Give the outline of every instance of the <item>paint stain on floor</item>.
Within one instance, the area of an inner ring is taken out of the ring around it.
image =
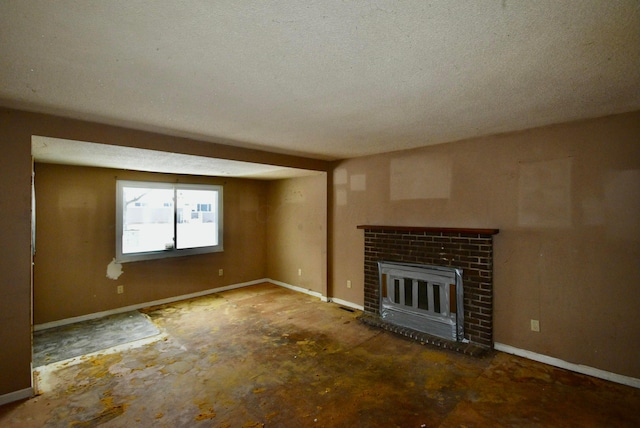
[[[61,364],[47,374],[47,391],[32,399],[0,407],[0,427],[89,427],[129,427],[136,426],[179,427],[357,427],[427,427],[596,426],[617,427],[640,426],[640,390],[584,376],[501,353],[475,358],[428,347],[356,322],[357,314],[302,294],[265,284],[144,310],[164,335],[164,339],[132,349],[81,358],[72,364]]]

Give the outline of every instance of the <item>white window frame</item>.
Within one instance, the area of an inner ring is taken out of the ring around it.
[[[224,251],[223,242],[223,219],[224,215],[223,204],[223,185],[190,184],[180,183],[136,181],[128,180],[116,180],[116,261],[121,263],[146,260],[150,260],[218,252]],[[174,229],[174,238],[173,247],[164,250],[130,253],[123,254],[123,242],[124,212],[123,187],[153,188],[158,189],[173,189],[174,193],[174,215],[173,219]],[[176,199],[177,191],[181,189],[192,190],[207,190],[217,192],[217,204],[216,217],[217,223],[218,241],[217,245],[210,246],[180,249],[176,249],[176,236],[177,206]]]

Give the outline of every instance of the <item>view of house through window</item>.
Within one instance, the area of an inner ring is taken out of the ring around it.
[[[117,228],[116,244],[118,261],[132,261],[222,251],[222,186],[128,181],[118,180],[117,185]]]

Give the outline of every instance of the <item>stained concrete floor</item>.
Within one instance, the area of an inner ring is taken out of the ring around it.
[[[105,349],[147,338],[160,334],[158,328],[143,314],[137,311],[125,312],[104,317],[34,332],[33,339],[33,367],[37,368],[41,366],[96,352]]]
[[[561,427],[640,427],[640,390],[600,380],[498,352],[478,358],[435,349],[362,324],[356,320],[358,314],[287,289],[265,284],[145,310],[163,334],[163,339],[134,348],[83,357],[72,363],[60,363],[38,377],[44,393],[34,398],[0,407],[0,427],[126,427],[143,426],[166,427]]]

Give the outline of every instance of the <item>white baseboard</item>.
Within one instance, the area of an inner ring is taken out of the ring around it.
[[[32,397],[34,394],[32,387],[27,388],[2,395],[0,395],[0,406],[13,402]]]
[[[299,292],[310,295],[316,297],[325,302],[329,301],[327,297],[322,294],[322,293],[307,289],[272,279],[268,279],[267,281],[273,284]]]
[[[494,349],[504,352],[547,364],[553,366],[602,379],[637,388],[640,388],[640,379],[614,373],[588,366],[568,362],[557,358],[544,355],[499,343],[494,343]]]
[[[319,292],[314,291],[306,289],[286,283],[280,281],[269,279],[268,282],[286,288],[299,292],[307,294],[318,298],[324,302],[331,302],[343,306],[362,311],[364,310],[364,307],[348,301],[337,298],[329,297],[325,296]]]
[[[337,304],[343,306],[357,310],[362,311],[364,311],[364,307],[348,301],[337,298],[331,297],[333,298],[329,298],[329,301]]]
[[[329,298],[321,293],[279,281],[268,278],[260,279],[216,288],[188,294],[147,302],[95,313],[40,324],[34,325],[34,331],[38,331],[47,329],[99,318],[107,316],[141,309],[152,306],[156,306],[204,296],[211,294],[249,286],[267,282],[279,286],[298,292],[310,295],[319,299],[324,302],[332,302],[344,306],[358,310],[363,311],[364,307],[348,301],[337,298]]]
[[[36,331],[94,319],[106,316],[140,309],[152,306],[156,306],[199,297],[211,294],[258,284],[272,281],[265,278],[247,282],[230,285],[202,291],[163,299],[147,302],[95,313],[64,319],[42,324],[34,325],[34,331]]]

